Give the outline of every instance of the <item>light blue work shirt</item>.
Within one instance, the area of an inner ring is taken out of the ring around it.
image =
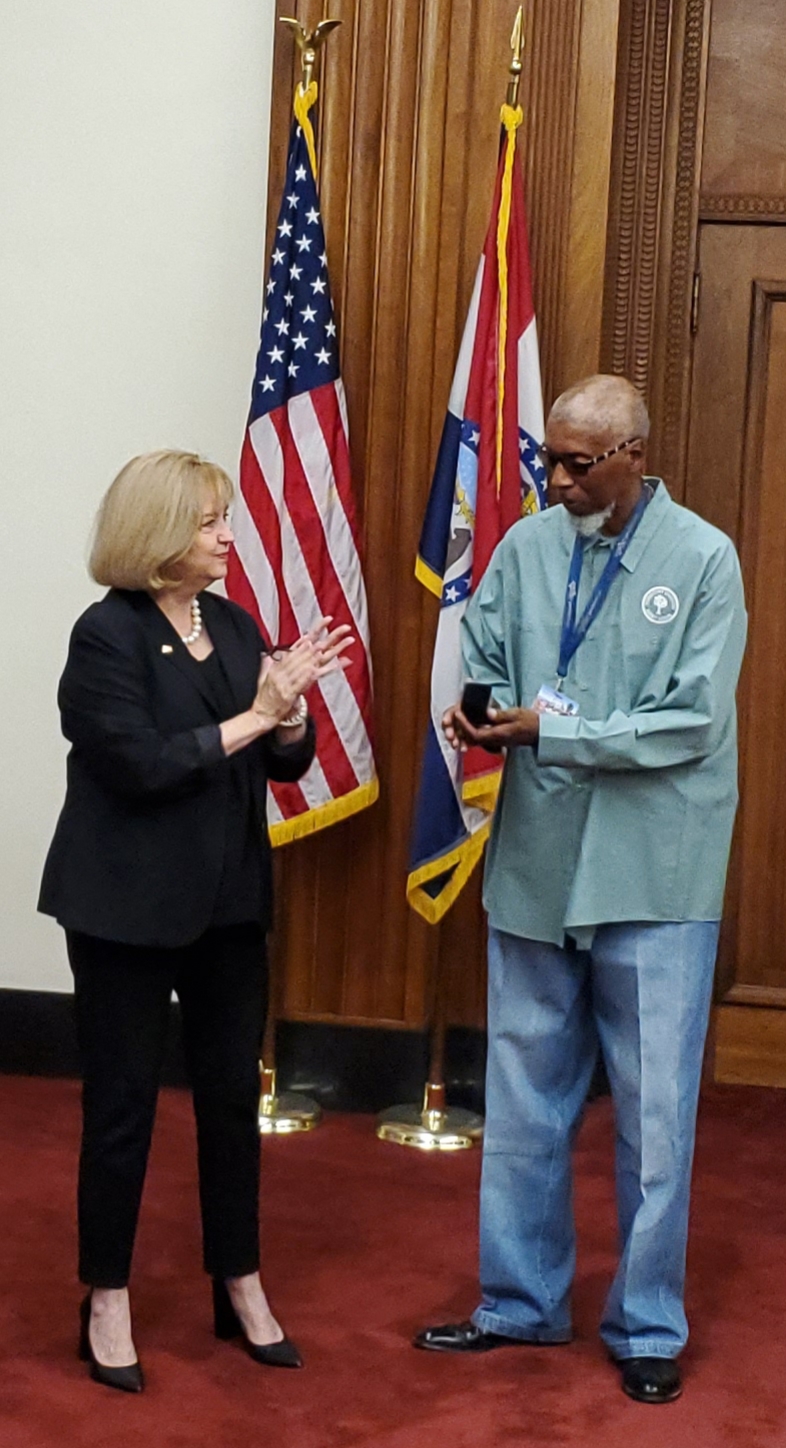
[[[492,926],[515,935],[562,945],[567,931],[582,945],[590,943],[595,925],[625,921],[719,920],[737,795],[736,687],[747,631],[739,561],[729,537],[671,499],[661,480],[649,480],[655,489],[603,606],[569,666],[563,690],[581,706],[578,718],[542,714],[538,748],[516,747],[508,751],[486,859],[484,901]],[[499,544],[463,621],[465,677],[490,684],[499,707],[531,707],[541,685],[555,683],[568,572],[576,535],[564,507],[558,506],[515,524]],[[607,561],[614,539],[596,535],[586,546],[578,600],[578,617]]]

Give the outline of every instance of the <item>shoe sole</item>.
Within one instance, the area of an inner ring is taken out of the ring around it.
[[[463,1346],[447,1346],[413,1341],[413,1347],[420,1350],[449,1355],[462,1356],[480,1356],[503,1347],[520,1345],[511,1339],[511,1342],[473,1347]]]
[[[662,1405],[677,1401],[682,1395],[683,1391],[683,1387],[681,1386],[669,1394],[656,1397],[642,1396],[632,1391],[623,1383],[623,1390],[628,1397],[632,1400],[647,1405]]]
[[[512,1348],[533,1348],[542,1347],[546,1348],[570,1345],[571,1339],[551,1341],[542,1341],[535,1339],[519,1339],[510,1337],[498,1342],[476,1346],[452,1346],[429,1343],[413,1339],[412,1344],[416,1349],[454,1355],[481,1355],[501,1349]]]

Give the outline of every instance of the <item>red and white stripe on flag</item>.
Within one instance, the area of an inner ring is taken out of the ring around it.
[[[270,266],[250,415],[241,457],[239,496],[233,518],[235,541],[227,581],[227,593],[255,616],[272,647],[288,647],[325,615],[336,625],[349,624],[355,639],[348,668],[329,674],[310,690],[308,702],[317,728],[317,754],[311,767],[299,784],[270,784],[269,819],[271,843],[281,844],[345,818],[376,800],[378,789],[372,742],[372,678],[368,617],[352,494],[345,397],[338,369],[338,347],[328,279],[324,239],[311,160],[301,126],[294,125],[284,193]]]

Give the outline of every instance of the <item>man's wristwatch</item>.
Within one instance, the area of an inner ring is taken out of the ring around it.
[[[279,721],[277,728],[291,729],[297,728],[305,723],[308,717],[308,708],[305,696],[300,694],[293,708],[287,717]]]

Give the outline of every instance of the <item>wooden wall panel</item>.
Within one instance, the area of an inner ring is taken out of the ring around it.
[[[707,225],[701,228],[699,255],[702,278],[702,298],[693,369],[693,401],[686,503],[739,543],[743,505],[743,459],[748,413],[747,390],[754,279],[779,267],[786,242],[777,229]]]
[[[741,823],[739,905],[733,998],[740,999],[739,988],[764,987],[770,1004],[774,1004],[773,991],[780,994],[779,1006],[786,1009],[786,760],[783,743],[786,721],[786,502],[783,483],[786,454],[786,236],[781,249],[780,281],[759,281],[754,285],[749,372],[749,429],[744,470],[743,559],[747,574],[751,626],[746,699],[748,748],[743,762],[745,799]]]
[[[612,155],[608,140],[613,130],[617,59],[616,49],[620,14],[620,0],[598,0],[583,7],[575,119],[575,145],[573,155],[573,182],[568,235],[565,285],[560,316],[561,383],[568,384],[596,371],[601,349],[603,305],[602,287],[606,260],[608,207]]]
[[[712,36],[708,86],[705,145],[702,178],[702,214],[722,217],[766,215],[773,212],[786,218],[786,127],[784,123],[784,77],[786,73],[786,0],[713,0]]]
[[[753,1010],[740,1007],[723,1007],[717,1012],[716,1029],[715,1079],[723,1083],[757,1085],[783,1088],[786,1084],[786,1013],[782,1010],[761,1009]]]
[[[481,1025],[484,1017],[484,950],[478,879],[474,880],[440,929],[428,928],[406,905],[404,893],[410,831],[425,720],[437,605],[413,579],[414,557],[463,323],[490,210],[516,0],[297,0],[291,11],[310,27],[328,13],[345,23],[330,39],[322,64],[318,151],[330,273],[340,324],[343,372],[348,398],[354,479],[364,543],[376,686],[380,802],[364,814],[280,852],[276,954],[285,1017],[416,1028],[429,1017],[438,965],[447,971],[452,1020]],[[546,399],[598,365],[619,0],[527,0],[521,149],[525,171]],[[276,45],[269,215],[274,218],[282,187],[296,65],[292,35],[282,27]]]
[[[786,720],[786,688],[783,660],[786,649],[786,586],[782,561],[786,538],[786,512],[781,481],[786,433],[786,230],[777,226],[703,225],[699,251],[702,279],[702,303],[695,351],[687,503],[732,537],[740,548],[749,614],[749,642],[739,694],[741,802],[731,860],[718,975],[718,995],[722,1012],[786,1006],[786,849],[783,822],[786,799],[786,770],[780,745]],[[716,1058],[719,1063],[732,1036],[719,1032]],[[755,1019],[743,1023],[748,1051]]]
[[[786,576],[783,569],[786,523],[781,466],[786,448],[786,232],[778,227],[711,225],[703,228],[700,249],[704,297],[695,358],[689,503],[734,537],[740,547],[750,621],[749,643],[740,692],[740,808],[731,865],[719,971],[718,995],[725,1024],[718,1037],[716,1060],[724,1071],[724,1053],[734,1048],[738,1028],[744,1031],[748,1051],[756,1029],[757,1006],[765,1008],[760,1023],[764,1033],[772,1008],[786,1008],[786,849],[785,844],[786,772],[782,744],[786,713]],[[735,1021],[742,1007],[746,1018],[735,1026],[726,1017],[730,1010]]]

